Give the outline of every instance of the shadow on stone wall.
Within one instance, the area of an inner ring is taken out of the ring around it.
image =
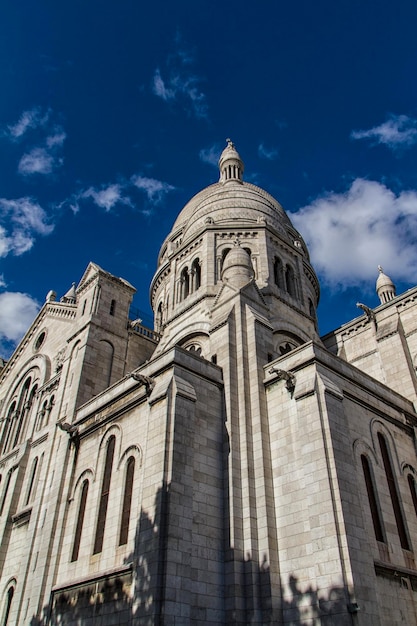
[[[169,488],[163,488],[157,493],[156,519],[152,520],[143,509],[137,526],[134,548],[125,561],[125,565],[131,564],[131,568],[119,575],[112,575],[89,581],[85,584],[63,589],[53,595],[50,604],[44,607],[41,616],[33,616],[29,622],[30,626],[114,626],[122,624],[126,626],[162,626],[166,624],[182,624],[163,614],[165,588],[164,584],[165,558],[156,558],[165,553],[165,541],[166,513],[168,509]],[[228,619],[227,624],[241,624],[256,623],[292,626],[353,626],[353,617],[347,610],[348,598],[344,587],[334,587],[326,597],[312,586],[303,591],[296,577],[292,575],[281,590],[281,618],[265,619],[265,613],[261,621],[253,621],[253,610],[243,622]],[[265,580],[269,580],[270,572],[266,561],[260,567],[248,557],[241,561],[242,583],[245,587],[245,572],[250,571],[256,574],[250,577],[252,584],[259,585],[259,592],[265,592]],[[204,620],[187,619],[183,623],[206,624]],[[246,597],[254,597],[253,589],[246,589]]]

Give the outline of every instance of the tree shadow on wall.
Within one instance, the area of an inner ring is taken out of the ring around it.
[[[52,594],[50,604],[44,607],[40,616],[32,616],[29,626],[114,626],[122,624],[126,626],[162,626],[186,624],[202,626],[207,623],[203,617],[197,617],[199,607],[193,607],[195,618],[174,617],[164,612],[164,604],[169,591],[165,583],[167,568],[166,558],[167,542],[167,521],[169,497],[169,486],[160,489],[157,494],[154,519],[142,509],[137,526],[133,550],[124,561],[125,568],[116,574],[94,578],[83,584],[65,587]],[[244,625],[249,624],[281,624],[287,626],[353,626],[352,618],[347,609],[348,600],[345,588],[336,586],[325,596],[312,586],[302,591],[297,577],[290,575],[288,582],[281,590],[281,616],[268,617],[267,612],[258,620],[254,619],[253,610],[248,608],[246,616],[235,619],[225,618],[226,612],[210,623]],[[266,560],[260,565],[248,557],[236,561],[242,573],[241,581],[245,597],[263,596],[266,606],[270,598],[265,597],[269,588],[270,571]],[[227,549],[228,554],[234,559],[233,549]],[[259,586],[256,592],[248,586]],[[248,571],[254,573],[250,577],[246,575]],[[227,589],[227,579],[223,587]],[[188,596],[191,603],[192,592]]]

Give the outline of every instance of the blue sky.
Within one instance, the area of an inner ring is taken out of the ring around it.
[[[61,296],[80,278],[90,259],[136,286],[135,306],[150,315],[148,291],[160,245],[184,204],[199,190],[218,179],[217,160],[228,136],[233,139],[245,163],[245,179],[265,188],[280,201],[307,242],[323,291],[318,315],[322,334],[358,315],[357,300],[375,307],[378,303],[374,288],[379,263],[402,291],[416,284],[417,259],[416,232],[417,216],[417,45],[416,41],[417,5],[415,1],[333,0],[280,2],[276,0],[241,1],[185,0],[145,3],[137,0],[5,1],[0,22],[0,295],[0,355],[7,358],[52,288]]]

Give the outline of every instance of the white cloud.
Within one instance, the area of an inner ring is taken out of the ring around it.
[[[40,126],[45,126],[50,116],[50,109],[43,113],[40,107],[34,107],[34,108],[23,112],[18,121],[14,124],[8,126],[8,130],[9,134],[12,139],[18,139],[24,135],[30,128],[36,128]]]
[[[135,187],[145,192],[148,198],[151,203],[156,205],[160,203],[168,192],[175,190],[175,187],[166,182],[160,181],[156,179],[144,177],[140,175],[136,175],[131,178],[131,180]]]
[[[352,131],[351,138],[356,139],[369,139],[374,140],[378,144],[383,144],[392,149],[409,147],[417,143],[417,120],[404,115],[391,115],[383,124],[367,130]]]
[[[56,164],[55,158],[43,148],[35,148],[22,156],[18,165],[18,172],[23,175],[42,174],[50,174],[53,170]]]
[[[104,208],[108,213],[117,203],[121,203],[130,205],[131,203],[129,198],[123,196],[122,189],[119,184],[112,184],[98,191],[94,188],[90,188],[82,193],[79,197],[86,198],[92,198],[97,205],[101,208]]]
[[[166,102],[175,101],[183,102],[188,109],[198,118],[206,118],[208,114],[208,108],[206,96],[200,87],[201,78],[191,71],[194,60],[191,54],[182,47],[177,49],[174,53],[169,56],[167,62],[166,77],[162,78],[161,70],[156,68],[152,81],[152,90],[155,95],[161,98]]]
[[[215,144],[207,148],[200,149],[199,156],[200,160],[213,166],[218,167],[219,158],[222,150],[219,144]]]
[[[313,265],[324,280],[333,287],[346,287],[375,280],[377,276],[377,265],[381,264],[391,277],[408,282],[414,282],[417,270],[417,191],[404,191],[398,195],[379,182],[356,179],[345,193],[330,193],[317,199],[291,216],[293,223],[305,238],[309,247]]]
[[[40,308],[39,304],[32,298],[28,295],[20,292],[6,292],[0,293],[0,346],[5,350],[5,342],[11,342],[15,345],[23,336],[37,314]]]
[[[274,148],[266,148],[264,144],[262,142],[258,147],[258,153],[259,157],[269,160],[273,160],[277,158],[278,156],[278,150]]]
[[[33,245],[37,235],[41,235],[45,236],[51,233],[54,227],[49,221],[48,216],[41,206],[29,198],[25,197],[20,199],[9,200],[0,197],[0,219],[2,223],[0,225],[0,257],[5,257],[10,253],[18,256],[30,250]]]
[[[7,285],[5,281],[4,275],[2,273],[0,276],[0,288],[5,288]],[[1,257],[1,253],[0,255]]]

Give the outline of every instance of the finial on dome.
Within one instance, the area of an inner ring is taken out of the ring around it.
[[[225,183],[229,181],[238,181],[242,182],[243,178],[244,166],[242,159],[236,149],[234,144],[230,138],[226,138],[227,145],[221,155],[219,160],[220,178],[220,182]]]
[[[379,275],[376,282],[376,290],[380,300],[381,304],[387,303],[396,297],[396,289],[394,284],[390,277],[385,274],[381,265],[378,265]]]

